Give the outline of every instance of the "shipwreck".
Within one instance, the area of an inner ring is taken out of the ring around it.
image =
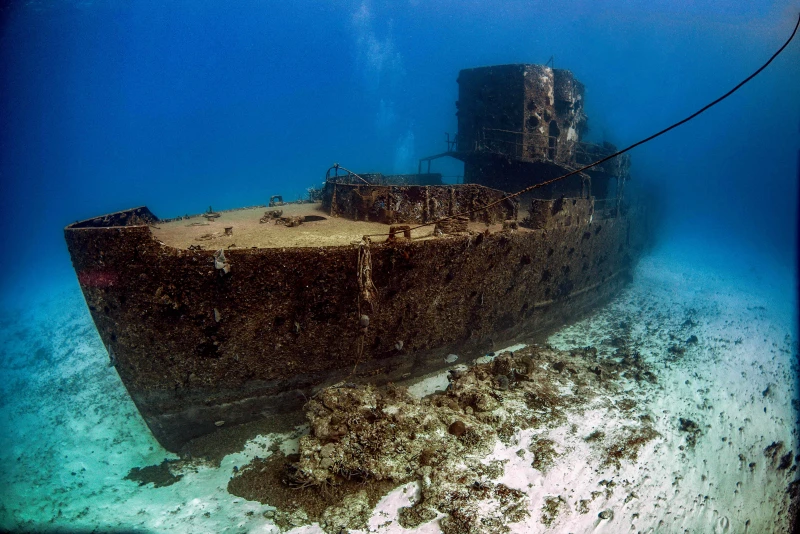
[[[463,362],[519,340],[541,338],[606,301],[625,284],[649,236],[642,209],[626,195],[630,164],[624,155],[562,180],[553,180],[615,152],[614,145],[585,143],[584,87],[569,71],[525,64],[466,69],[459,73],[458,133],[445,152],[421,160],[418,174],[399,176],[354,173],[336,165],[329,170],[318,202],[288,203],[273,197],[269,205],[160,220],[145,206],[77,222],[64,229],[68,248],[86,303],[118,374],[155,437],[167,450],[176,451],[193,438],[235,425],[300,408],[318,389],[340,381],[402,382],[446,366],[455,353]],[[464,161],[464,180],[460,185],[443,184],[441,175],[431,172],[432,162],[443,156]],[[521,195],[509,195],[535,184],[545,184]]]

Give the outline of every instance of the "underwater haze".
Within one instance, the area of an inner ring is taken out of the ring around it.
[[[421,158],[446,151],[446,135],[455,136],[458,70],[489,65],[548,62],[572,72],[584,85],[590,140],[623,148],[683,118],[732,88],[766,61],[790,35],[800,13],[800,4],[791,0],[748,2],[732,0],[594,2],[407,0],[387,1],[29,0],[0,5],[0,237],[5,256],[0,284],[0,426],[6,429],[0,447],[0,529],[16,531],[108,528],[197,532],[278,532],[273,504],[226,491],[228,480],[245,464],[284,447],[302,433],[263,436],[213,465],[175,466],[166,485],[139,485],[128,477],[132,469],[175,459],[152,438],[112,367],[81,294],[64,239],[64,227],[73,222],[145,204],[160,219],[266,203],[273,194],[294,201],[324,182],[326,170],[336,162],[357,172],[414,173]],[[591,432],[612,419],[583,411],[569,425],[547,437],[563,455],[548,470],[534,467],[543,435],[520,432],[518,446],[495,457],[529,478],[502,482],[528,492],[529,519],[509,526],[511,532],[640,532],[766,532],[771,524],[786,533],[798,501],[798,413],[797,242],[800,165],[800,40],[798,36],[768,68],[729,98],[692,121],[632,151],[631,185],[645,196],[657,227],[653,245],[623,295],[593,316],[554,335],[548,342],[558,350],[608,344],[622,322],[633,327],[629,344],[670,359],[652,361],[660,386],[640,395],[658,437],[621,463],[569,470],[592,455]],[[406,494],[384,499],[353,532],[440,532],[439,517],[415,530],[395,518]],[[465,168],[457,161],[436,160],[432,167],[450,183],[461,183]],[[295,517],[280,524],[282,531],[332,532],[328,525]],[[685,361],[675,362],[671,346],[692,336]],[[648,472],[640,487],[625,484]]]
[[[11,254],[2,278],[2,294],[14,301],[22,291],[74,281],[60,230],[73,221],[145,204],[160,218],[261,203],[276,193],[293,199],[323,181],[326,169],[335,162],[357,171],[414,172],[419,158],[445,151],[445,132],[455,135],[458,70],[492,64],[554,62],[556,67],[569,69],[587,86],[586,103],[591,138],[626,146],[689,114],[736,84],[769,57],[790,33],[798,9],[790,2],[537,2],[242,2],[233,7],[223,2],[37,2],[5,4],[0,38],[2,219],[4,249]],[[794,261],[800,97],[800,47],[794,42],[776,62],[736,95],[689,124],[633,152],[633,179],[655,190],[663,207],[663,229],[672,235],[694,235],[771,256],[787,265]],[[446,176],[459,176],[460,166],[440,166]]]

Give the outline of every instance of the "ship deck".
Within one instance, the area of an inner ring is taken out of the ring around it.
[[[220,217],[207,219],[201,215],[151,224],[151,230],[155,238],[167,245],[181,249],[188,249],[192,246],[200,246],[204,249],[254,248],[309,247],[340,246],[359,242],[364,235],[389,233],[389,225],[377,222],[356,221],[342,217],[332,217],[321,208],[321,203],[289,204],[272,208],[259,207],[219,212]],[[304,216],[324,217],[323,220],[304,222],[298,226],[290,227],[271,221],[260,223],[266,211],[281,210],[283,217]],[[434,228],[432,224],[412,231],[412,239],[417,240],[432,238]],[[473,231],[486,231],[486,223],[470,222],[468,228]],[[488,227],[492,232],[502,228],[502,224],[495,224]],[[387,237],[373,237],[372,242],[383,242]],[[225,228],[231,228],[231,235],[226,235]]]

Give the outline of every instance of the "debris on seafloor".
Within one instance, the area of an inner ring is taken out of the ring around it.
[[[261,223],[265,223],[281,218],[283,214],[283,210],[268,210],[264,212],[264,214],[259,221]]]
[[[295,227],[303,224],[304,220],[304,216],[289,216],[285,217],[281,217],[276,220],[276,224],[281,224],[287,227]]]
[[[210,205],[208,209],[205,213],[201,215],[210,221],[212,219],[219,218],[220,214],[214,211]]]
[[[450,370],[448,390],[421,399],[411,395],[405,387],[341,384],[320,391],[304,406],[311,432],[300,439],[298,453],[287,456],[276,454],[266,459],[257,458],[234,475],[227,488],[231,493],[278,508],[271,516],[280,528],[285,529],[316,522],[329,534],[365,527],[376,502],[393,488],[415,481],[418,489],[411,506],[399,509],[398,523],[409,529],[438,518],[443,534],[509,531],[509,525],[530,518],[529,497],[525,492],[498,482],[505,472],[505,460],[491,457],[498,441],[509,447],[519,445],[520,431],[536,431],[529,449],[534,455],[533,467],[545,472],[559,455],[558,447],[546,437],[548,430],[565,424],[568,414],[579,413],[597,402],[604,403],[609,393],[625,397],[620,383],[624,378],[638,383],[643,388],[651,387],[656,378],[639,356],[618,352],[615,358],[601,358],[593,348],[566,351],[534,346],[511,353],[506,351],[487,363]],[[646,419],[622,432],[599,433],[593,443],[600,466],[619,467],[621,461],[635,460],[637,449],[659,436]],[[559,510],[541,510],[541,520],[552,523]],[[611,410],[630,411],[636,403],[629,397],[623,408],[615,405]]]

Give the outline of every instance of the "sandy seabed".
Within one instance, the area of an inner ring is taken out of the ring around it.
[[[798,421],[800,410],[795,284],[792,274],[723,253],[716,255],[691,243],[673,244],[641,260],[632,283],[614,301],[579,323],[565,327],[547,341],[554,349],[596,347],[598,359],[615,357],[615,334],[624,323],[628,346],[642,357],[658,377],[655,383],[643,389],[632,379],[596,406],[571,413],[562,424],[518,431],[511,446],[499,442],[485,462],[501,460],[504,470],[495,481],[526,493],[527,519],[507,526],[513,532],[704,532],[787,532],[800,493]],[[278,532],[272,506],[234,496],[226,490],[233,474],[255,457],[268,458],[277,447],[291,453],[300,433],[258,436],[217,464],[190,461],[174,473],[181,478],[169,486],[140,485],[126,477],[134,467],[153,466],[173,457],[152,438],[109,361],[76,286],[52,298],[0,316],[0,485],[0,528],[15,531],[113,530],[151,532]],[[602,461],[595,438],[610,435],[645,415],[658,435],[615,466]],[[411,532],[398,524],[398,509],[413,502],[418,489],[413,481],[390,492],[376,505],[366,531],[385,533]],[[533,441],[547,439],[555,452],[546,470],[539,470]],[[411,387],[412,394],[423,395],[447,383],[443,373]],[[610,408],[631,397],[636,400],[636,413]],[[417,527],[413,532],[440,532],[437,519]],[[322,532],[318,525],[305,525],[290,532]]]

